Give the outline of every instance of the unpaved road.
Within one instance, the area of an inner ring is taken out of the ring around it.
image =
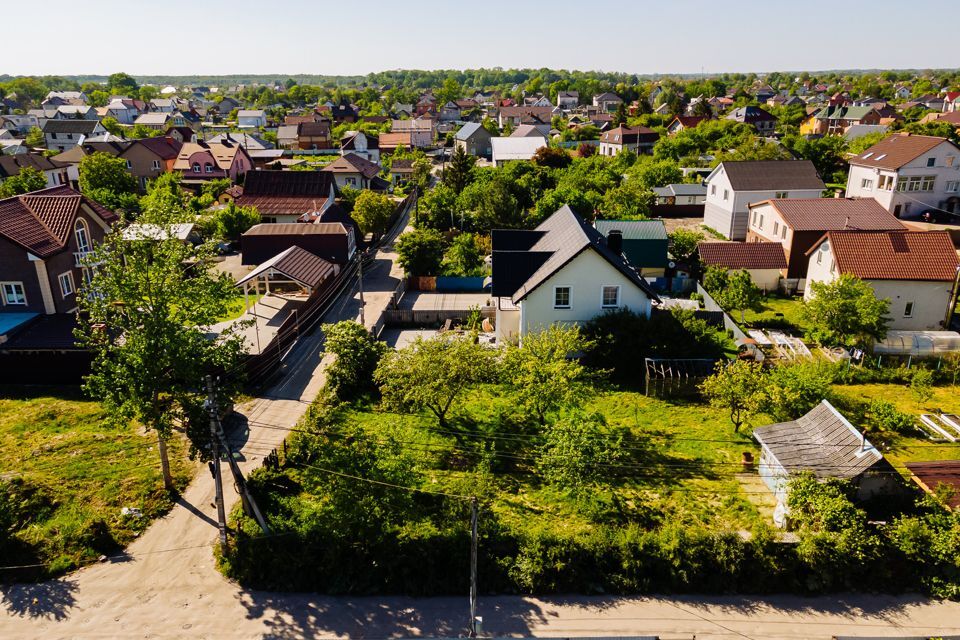
[[[425,635],[458,636],[467,624],[467,599],[463,598],[332,598],[306,594],[267,593],[245,590],[226,580],[215,570],[211,549],[216,536],[212,478],[202,470],[169,515],[155,523],[127,549],[126,557],[86,568],[62,580],[33,585],[16,585],[0,590],[0,639],[52,638],[376,638]],[[486,634],[559,636],[582,635],[659,635],[664,638],[829,638],[835,634],[886,636],[960,634],[960,604],[930,601],[923,598],[851,595],[825,598],[769,597],[765,598],[723,597],[649,598],[580,597],[558,598],[482,597],[479,606]],[[261,464],[262,454],[280,443],[286,431],[258,425],[293,426],[323,383],[319,331],[302,342],[289,357],[285,376],[269,393],[241,408],[250,425],[250,435],[243,448],[245,473]],[[383,253],[365,277],[368,325],[385,304],[398,276],[390,254]],[[346,296],[330,313],[328,320],[357,316],[357,297]],[[227,481],[228,507],[236,502],[236,495]]]

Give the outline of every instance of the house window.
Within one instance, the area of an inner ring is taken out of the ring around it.
[[[764,217],[761,213],[759,220],[758,228],[762,229],[764,225]]]
[[[781,230],[781,237],[782,239],[786,239],[787,235],[787,227],[788,226],[784,225]]]
[[[956,181],[948,181],[946,184],[946,192],[951,193],[956,193],[958,190],[958,186],[960,186],[960,182]]]
[[[346,180],[346,184],[351,186],[355,186],[356,184],[356,179],[353,177],[347,177]]]
[[[758,212],[754,209],[752,219],[752,223],[755,227],[757,222],[758,216]]]
[[[24,289],[22,282],[3,282],[2,285],[3,301],[5,305],[26,305],[26,299]]]
[[[92,282],[94,273],[93,269],[84,267],[81,271],[82,273],[82,277],[84,282],[88,287]]]
[[[154,160],[152,163],[152,170],[157,171],[161,170],[161,164],[159,160]]]
[[[817,258],[816,260],[817,264],[822,264],[822,258],[823,254],[822,251],[818,251],[817,254]]]
[[[201,168],[200,164],[195,162],[194,164],[193,162],[192,168],[194,173],[199,173],[201,172]]]
[[[780,226],[778,221],[775,221],[773,231],[774,236],[778,235],[779,234]]]
[[[775,198],[778,199],[784,199],[788,198],[788,192],[776,192],[775,194]]]
[[[58,275],[58,279],[61,291],[62,297],[66,298],[74,293],[74,281],[72,272],[68,272]]]
[[[72,140],[73,138],[72,134],[70,133],[68,133],[66,137],[67,137],[68,140]]]
[[[873,188],[873,181],[869,179],[864,178],[861,182],[861,188],[863,189],[872,190]]]
[[[927,159],[927,167],[934,167],[936,161],[935,157],[931,157]]]
[[[126,160],[125,163],[127,170],[132,170],[132,164],[130,160]]]
[[[716,195],[716,185],[711,185],[711,195]]]
[[[78,219],[75,224],[75,234],[78,252],[89,252],[91,247],[89,237],[89,232],[87,228],[86,223],[83,219]]]
[[[914,302],[906,302],[904,308],[904,318],[911,318],[913,314]]]
[[[204,167],[206,173],[213,173],[213,165],[210,163],[205,163]]]
[[[55,133],[51,133],[51,139],[57,139],[57,134]]]
[[[955,158],[956,157],[951,155],[946,157],[946,166],[951,167],[954,165]]]
[[[830,266],[829,270],[831,274],[834,274],[835,272],[835,261],[832,259],[831,258]]]
[[[726,201],[728,200],[729,194],[729,190],[726,190],[725,188],[723,195],[723,200]]]
[[[554,309],[571,309],[571,287],[567,286],[558,286],[554,288]]]
[[[614,308],[619,306],[620,291],[620,287],[615,285],[606,285],[602,287],[602,299],[601,304],[602,308]]]

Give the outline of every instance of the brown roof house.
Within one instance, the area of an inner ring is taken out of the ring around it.
[[[654,145],[659,138],[659,134],[654,130],[644,127],[628,127],[620,126],[604,132],[600,137],[599,154],[606,156],[615,156],[625,149],[638,154],[651,153]]]
[[[736,109],[726,116],[726,119],[746,124],[753,126],[760,135],[773,135],[778,121],[777,118],[762,108],[755,106],[745,106]]]
[[[849,159],[849,169],[846,195],[852,197],[873,198],[894,215],[903,218],[918,217],[930,210],[934,219],[944,218],[942,222],[957,222],[960,215],[960,147],[945,138],[904,134],[895,134],[885,138],[862,153]]]
[[[713,266],[722,267],[729,272],[742,270],[747,271],[755,285],[767,292],[777,290],[782,274],[786,272],[787,264],[783,246],[775,242],[702,242],[697,245],[701,262],[708,267]]]
[[[338,194],[333,173],[320,171],[293,171],[260,170],[249,172],[246,177],[242,194],[234,202],[239,206],[253,206],[257,208],[264,222],[295,222],[305,214],[321,213],[333,205]]]
[[[873,199],[814,198],[810,199],[772,199],[752,204],[749,208],[749,223],[748,242],[777,242],[783,245],[788,264],[786,278],[806,278],[808,262],[806,252],[828,231],[856,230],[865,231],[903,231],[905,227]]]
[[[890,300],[889,329],[911,331],[938,330],[943,328],[953,309],[953,294],[960,263],[948,231],[891,231],[875,232],[853,231],[832,231],[825,234],[806,252],[809,262],[805,298],[810,299],[813,294],[810,282],[831,282],[843,274],[850,274],[864,281],[872,287],[877,298]]]
[[[774,522],[784,527],[789,516],[787,505],[790,479],[801,473],[811,473],[820,480],[835,478],[848,480],[855,485],[857,498],[862,499],[902,490],[899,476],[875,446],[827,401],[823,401],[797,420],[764,426],[756,429],[753,434],[762,449],[758,467],[759,476],[775,495],[778,503],[774,513]]]
[[[173,170],[178,171],[182,174],[185,181],[204,181],[212,179],[228,178],[235,182],[253,168],[253,160],[241,144],[227,142],[219,143],[209,143],[200,142],[183,144],[173,166]]]
[[[374,189],[383,191],[389,188],[389,183],[377,176],[381,170],[380,165],[369,161],[362,157],[355,154],[348,154],[338,158],[333,162],[325,166],[320,170],[332,174],[338,188],[349,187],[356,189]]]
[[[293,247],[298,247],[333,264],[342,265],[348,263],[357,250],[357,239],[352,230],[342,222],[319,222],[311,224],[291,223],[257,224],[241,236],[241,260],[243,265],[260,264]]]
[[[171,137],[161,136],[132,141],[118,157],[125,160],[128,171],[137,179],[141,192],[146,192],[149,181],[165,173],[171,172],[183,146],[181,142]]]

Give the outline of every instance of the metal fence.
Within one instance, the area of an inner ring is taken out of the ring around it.
[[[735,340],[744,340],[748,338],[747,334],[742,331],[742,330],[725,311],[698,282],[696,286],[697,291],[703,298],[704,308],[709,311],[718,311],[723,313],[724,328],[732,333]]]

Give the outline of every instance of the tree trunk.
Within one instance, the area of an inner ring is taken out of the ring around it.
[[[160,457],[164,486],[169,491],[173,491],[175,488],[171,472],[166,442],[164,437],[158,432],[158,446]]]

